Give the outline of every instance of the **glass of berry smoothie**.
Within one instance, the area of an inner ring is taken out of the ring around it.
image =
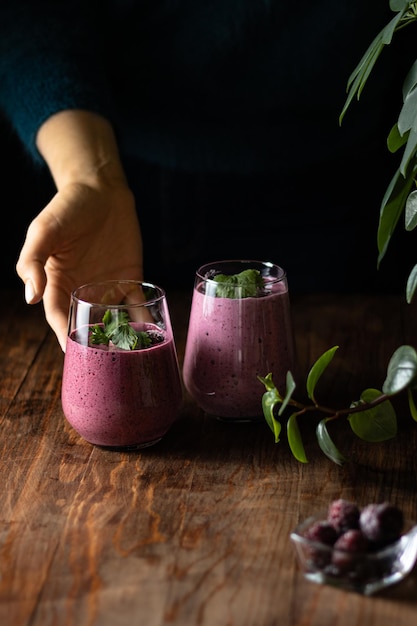
[[[271,372],[278,388],[285,389],[286,371],[293,370],[295,363],[295,352],[286,272],[280,267],[270,262],[247,260],[225,260],[204,265],[196,271],[183,368],[183,378],[186,389],[201,408],[208,414],[230,421],[248,421],[263,419],[262,400],[265,388],[258,378]]]
[[[160,287],[149,283],[125,280],[86,284],[72,293],[70,306],[68,336],[64,361],[61,397],[64,414],[71,426],[87,441],[98,446],[121,449],[136,449],[153,445],[165,435],[177,417],[182,401],[182,390],[176,350],[165,293]]]

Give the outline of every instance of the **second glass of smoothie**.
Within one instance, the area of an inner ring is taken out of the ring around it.
[[[271,373],[276,386],[284,391],[287,370],[295,371],[295,351],[287,280],[285,271],[277,265],[269,262],[246,260],[227,260],[207,264],[199,268],[196,273],[183,367],[183,378],[186,389],[201,408],[208,414],[230,421],[249,421],[263,419],[262,398],[265,388],[257,377]]]
[[[73,292],[71,299],[68,337],[64,362],[61,397],[64,414],[71,425],[84,439],[93,444],[110,448],[137,449],[155,444],[166,434],[176,418],[182,401],[182,389],[175,345],[165,293],[161,288],[153,284],[134,281],[110,281],[84,285]]]

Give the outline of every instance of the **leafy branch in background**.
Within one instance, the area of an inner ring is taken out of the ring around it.
[[[378,268],[384,256],[401,216],[405,211],[405,230],[412,231],[417,225],[417,192],[416,188],[417,164],[417,59],[411,67],[403,84],[403,104],[398,120],[391,130],[387,140],[388,149],[393,153],[403,148],[403,153],[400,165],[393,177],[386,191],[381,205],[377,237],[378,251]],[[417,1],[401,0],[390,0],[389,7],[396,14],[372,42],[348,80],[347,88],[348,96],[340,116],[340,124],[355,95],[359,99],[372,70],[384,47],[392,42],[394,34],[417,21]],[[407,303],[410,303],[417,289],[417,264],[411,271],[407,281],[406,294]]]
[[[353,432],[360,438],[368,442],[381,442],[395,437],[397,432],[397,417],[390,399],[403,392],[407,393],[411,416],[417,422],[417,410],[412,393],[417,390],[417,353],[411,346],[403,345],[395,351],[389,363],[386,378],[381,391],[374,389],[365,389],[358,400],[345,409],[336,409],[322,405],[316,398],[316,385],[331,362],[338,347],[334,347],[326,352],[314,363],[307,378],[306,389],[310,404],[305,405],[292,398],[296,386],[291,372],[287,373],[285,397],[281,395],[269,374],[265,377],[258,377],[266,389],[262,401],[264,416],[274,435],[276,443],[280,440],[281,424],[278,418],[282,418],[287,407],[294,409],[287,421],[287,438],[291,450],[296,460],[306,463],[307,459],[298,422],[300,417],[312,412],[324,414],[316,428],[317,441],[324,454],[335,463],[342,465],[348,460],[338,449],[331,437],[328,427],[332,422],[343,418],[347,419]],[[413,231],[417,225],[417,62],[415,59],[404,81],[402,90],[403,104],[397,121],[392,128],[387,139],[387,147],[393,154],[403,148],[401,162],[386,191],[381,204],[377,235],[378,253],[377,266],[379,267],[403,212],[405,231]],[[389,7],[396,14],[374,39],[349,78],[347,85],[347,98],[339,118],[340,125],[355,96],[359,99],[375,64],[385,46],[391,44],[394,34],[417,21],[417,1],[399,0],[390,0]],[[407,281],[406,300],[410,304],[417,290],[417,263],[411,271]],[[276,418],[274,411],[279,404]]]
[[[312,366],[307,378],[306,389],[310,404],[303,404],[292,397],[296,386],[291,372],[287,372],[286,395],[282,395],[273,382],[271,373],[258,379],[265,385],[266,391],[263,395],[262,404],[264,416],[275,437],[275,442],[279,443],[282,426],[278,418],[282,417],[287,407],[293,409],[286,423],[287,439],[293,456],[299,461],[304,463],[308,462],[299,426],[299,419],[309,413],[325,415],[316,425],[316,435],[318,443],[323,453],[336,464],[342,465],[348,460],[339,450],[330,435],[328,425],[337,420],[346,419],[355,435],[367,442],[382,442],[395,437],[397,433],[397,419],[395,410],[390,398],[406,391],[407,397],[412,418],[417,422],[417,412],[412,393],[413,389],[417,389],[417,353],[413,347],[405,345],[398,348],[393,355],[388,365],[386,378],[381,391],[374,389],[364,389],[359,400],[351,403],[349,408],[337,409],[322,405],[318,400],[316,394],[317,384],[332,360],[339,346],[335,346],[324,353]],[[276,418],[275,409],[279,404],[279,409]]]

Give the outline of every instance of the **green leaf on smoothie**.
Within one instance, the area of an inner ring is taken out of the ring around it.
[[[263,288],[264,282],[260,272],[254,269],[248,269],[234,275],[217,274],[211,279],[218,284],[216,290],[216,296],[226,298],[235,298],[256,297]]]
[[[149,347],[153,342],[146,331],[137,331],[130,325],[127,313],[119,310],[115,311],[107,310],[104,315],[102,321],[102,325],[96,325],[91,328],[90,343],[93,345],[109,345],[110,342],[119,348],[126,350],[131,350]]]

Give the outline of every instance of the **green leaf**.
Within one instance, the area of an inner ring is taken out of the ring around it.
[[[267,423],[274,435],[276,444],[279,440],[279,436],[281,432],[281,423],[275,418],[274,411],[276,404],[282,404],[277,414],[280,416],[283,412],[289,401],[296,386],[292,374],[288,370],[286,380],[286,393],[285,398],[283,398],[273,382],[271,372],[265,377],[258,376],[258,378],[265,386],[267,390],[262,397],[262,404],[263,414]]]
[[[275,389],[275,385],[272,379],[272,373],[268,373],[265,377],[263,377],[259,375],[256,377],[261,381],[259,382],[263,383],[266,389],[269,390]]]
[[[397,433],[397,421],[395,411],[390,401],[386,400],[385,402],[369,409],[364,410],[359,413],[353,413],[347,417],[353,432],[360,438],[369,442],[381,442],[395,437]],[[381,396],[382,392],[376,389],[366,389],[361,395],[360,400],[364,403],[370,403]]]
[[[308,396],[311,400],[315,401],[315,389],[318,382],[323,373],[333,359],[335,353],[339,346],[334,346],[323,354],[313,365],[309,372],[306,385]]]
[[[267,423],[274,435],[275,443],[278,443],[281,430],[281,425],[279,421],[275,419],[274,412],[274,408],[277,403],[281,402],[281,398],[276,388],[275,387],[264,393],[262,397],[262,406],[264,417]]]
[[[394,124],[389,134],[387,141],[387,146],[390,152],[394,153],[406,144],[408,137],[408,133],[403,134],[405,135],[400,135],[397,124]]]
[[[401,11],[407,9],[409,5],[413,4],[413,1],[407,0],[390,0],[389,5],[391,10],[396,12],[397,11]]]
[[[413,127],[409,132],[407,141],[401,162],[400,167],[400,171],[402,175],[406,178],[407,173],[407,169],[412,160],[415,156],[417,145],[417,132]]]
[[[212,281],[217,283],[215,296],[226,298],[237,298],[254,297],[258,296],[264,285],[264,282],[261,274],[259,270],[251,269],[247,269],[238,274],[232,275],[218,274],[212,277]]]
[[[291,372],[289,371],[288,370],[286,377],[286,394],[282,402],[282,404],[279,410],[278,414],[281,416],[291,398],[296,386],[294,379]]]
[[[112,328],[114,317],[115,319],[115,315],[109,308],[104,314],[102,321],[106,329]],[[126,313],[121,311],[120,318],[122,322],[126,320]]]
[[[417,225],[417,190],[410,193],[406,201],[405,210],[405,227],[406,231],[412,231]]]
[[[339,451],[334,443],[331,438],[327,429],[327,422],[332,418],[325,418],[318,423],[316,430],[316,434],[318,443],[323,453],[332,461],[340,466],[344,465],[347,460]]]
[[[110,339],[114,345],[122,349],[127,350],[132,350],[136,348],[138,341],[138,336],[128,324],[124,324],[114,329],[110,336]]]
[[[109,341],[108,337],[104,331],[103,327],[99,325],[96,325],[92,327],[90,336],[89,340],[92,345],[108,345]]]
[[[292,453],[295,458],[299,461],[304,463],[308,462],[305,452],[304,446],[302,440],[297,420],[297,413],[293,413],[289,418],[287,424],[287,432],[288,442]]]
[[[408,304],[410,304],[413,298],[417,288],[417,265],[415,265],[411,271],[408,278],[406,288],[406,300]]]
[[[392,18],[388,24],[383,28],[373,40],[358,64],[349,77],[347,85],[348,89],[348,95],[345,103],[339,118],[339,123],[341,123],[347,110],[356,94],[358,101],[371,72],[385,45],[389,45],[407,7],[405,6],[400,9],[398,14]]]
[[[381,205],[378,229],[377,238],[377,242],[379,254],[377,264],[379,266],[385,254],[400,217],[405,207],[406,201],[414,181],[413,177],[415,170],[414,166],[412,170],[405,179],[401,174],[399,170],[395,173],[386,191]]]
[[[347,83],[348,91],[348,95],[339,118],[339,124],[341,124],[349,107],[356,94],[358,101],[368,78],[376,62],[382,51],[384,46],[381,40],[383,35],[379,34],[373,41],[357,66],[350,76]]]
[[[94,325],[91,330],[90,339],[90,343],[93,345],[101,344],[108,345],[110,341],[116,346],[121,349],[128,350],[140,349],[149,347],[153,342],[146,331],[137,331],[130,325],[128,314],[124,311],[117,310],[113,311],[109,309],[105,313],[102,319],[103,325]]]
[[[417,61],[415,61],[411,67],[404,81],[402,95],[403,93],[403,102],[406,99],[408,94],[413,91],[417,84]]]
[[[107,311],[103,319],[105,332],[111,342],[116,346],[122,349],[129,350],[134,350],[138,342],[138,337],[134,329],[130,326],[128,314],[124,311],[117,311]]]
[[[411,346],[407,345],[403,345],[396,350],[390,360],[387,370],[387,376],[382,388],[384,393],[391,395],[398,393],[409,386],[416,378],[417,372],[417,354],[415,349]]]
[[[416,127],[417,113],[417,91],[414,86],[414,88],[406,94],[404,101],[403,106],[400,112],[397,124],[400,135],[402,136],[408,131]]]
[[[417,408],[415,404],[411,388],[407,390],[408,397],[408,401],[411,415],[413,419],[413,420],[417,422]]]

